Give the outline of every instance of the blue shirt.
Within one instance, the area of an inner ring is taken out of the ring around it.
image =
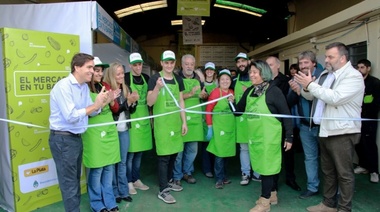
[[[68,77],[61,79],[53,88],[50,93],[50,115],[49,119],[50,125],[50,129],[55,130],[64,131],[68,131],[75,134],[79,134],[84,133],[87,128],[88,122],[88,115],[86,115],[86,107],[87,107],[93,104],[93,102],[90,96],[90,91],[87,83],[79,84],[75,77],[70,73]]]

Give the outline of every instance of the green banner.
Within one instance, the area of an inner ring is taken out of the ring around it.
[[[210,15],[210,0],[178,0],[177,3],[177,15],[180,16],[202,16],[209,17]]]

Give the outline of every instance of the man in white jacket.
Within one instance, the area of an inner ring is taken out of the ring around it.
[[[361,124],[360,118],[364,91],[364,85],[361,74],[350,64],[348,48],[342,43],[336,42],[326,46],[325,70],[314,83],[311,73],[305,74],[301,72],[295,75],[294,79],[303,87],[301,93],[306,99],[313,100],[312,112],[313,124],[320,125],[319,138],[321,157],[321,167],[324,179],[323,186],[323,200],[319,205],[308,207],[307,210],[311,212],[322,211],[351,211],[355,179],[353,168],[353,158],[355,146],[360,140]],[[337,202],[337,196],[338,188],[340,194]]]

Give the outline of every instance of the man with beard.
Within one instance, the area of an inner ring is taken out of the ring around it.
[[[304,152],[305,160],[304,160],[307,177],[307,187],[306,191],[302,192],[299,198],[304,199],[311,197],[318,194],[319,186],[320,181],[318,175],[319,165],[318,150],[319,152],[318,143],[318,136],[319,126],[312,124],[310,118],[311,112],[312,102],[306,99],[300,95],[302,89],[300,85],[292,79],[289,83],[291,90],[288,94],[287,99],[290,107],[297,106],[299,116],[301,116],[300,123],[300,136]],[[314,80],[319,77],[320,73],[316,68],[317,61],[315,53],[311,51],[304,51],[299,54],[298,59],[299,67],[301,71],[305,74],[312,73],[313,78]]]
[[[286,97],[289,91],[289,78],[287,77],[279,71],[280,69],[281,62],[280,61],[277,57],[271,56],[266,59],[266,60],[272,71],[273,75],[273,79],[272,83],[274,84],[281,89],[285,97]],[[295,182],[296,177],[294,171],[294,152],[293,148],[288,151],[283,151],[283,155],[284,159],[286,176],[286,184],[293,189],[297,191],[301,191],[301,189],[299,185]],[[279,178],[278,174],[276,177]]]
[[[323,200],[320,204],[306,208],[309,212],[330,211],[352,211],[352,200],[354,192],[355,180],[353,165],[354,150],[355,146],[360,141],[361,123],[360,118],[364,92],[364,83],[362,75],[352,66],[349,60],[349,51],[346,45],[339,42],[335,42],[326,46],[325,59],[325,66],[326,70],[322,72],[319,78],[314,83],[310,70],[307,75],[301,72],[295,75],[294,80],[302,85],[301,95],[307,99],[313,100],[312,120],[314,124],[320,125],[319,135],[318,139],[320,148],[321,168],[324,177],[323,184]]]
[[[375,183],[379,183],[378,172],[378,150],[376,142],[378,123],[375,119],[378,119],[378,114],[380,106],[380,83],[379,79],[370,75],[369,74],[371,70],[371,63],[368,59],[363,59],[358,61],[357,65],[358,69],[363,76],[365,85],[365,91],[361,116],[363,118],[374,119],[370,121],[362,121],[362,126],[361,130],[362,134],[360,142],[356,147],[356,151],[358,155],[359,160],[359,164],[354,170],[355,174],[362,174],[370,173],[370,182]]]
[[[186,115],[188,129],[188,133],[184,136],[183,135],[184,148],[183,152],[179,152],[176,159],[173,174],[174,183],[181,186],[180,180],[184,179],[187,183],[192,184],[196,183],[196,179],[191,175],[194,171],[194,161],[196,157],[198,148],[198,141],[204,141],[204,133],[203,128],[202,113],[197,113],[187,112]],[[203,84],[200,79],[199,75],[195,73],[195,58],[193,55],[187,54],[182,57],[181,61],[182,69],[179,73],[179,76],[183,78],[183,82],[186,89],[183,92],[183,96],[186,108],[200,104],[200,99],[206,100],[208,96]],[[196,107],[190,110],[202,112],[202,107]]]
[[[235,118],[236,122],[236,141],[240,146],[240,161],[241,165],[242,179],[240,183],[242,185],[248,185],[250,180],[251,173],[251,169],[250,158],[248,150],[248,135],[247,122],[246,115],[244,114]],[[233,81],[231,86],[234,90],[235,96],[235,101],[238,102],[242,96],[245,90],[252,85],[249,76],[248,71],[249,67],[248,66],[250,62],[248,57],[246,53],[240,52],[235,58],[238,74]],[[258,173],[253,172],[252,180],[261,181],[260,176]]]

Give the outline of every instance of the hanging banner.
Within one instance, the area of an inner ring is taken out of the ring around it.
[[[180,16],[204,16],[209,17],[210,15],[210,0],[178,0],[177,3],[177,15]]]
[[[200,16],[184,16],[182,17],[183,23],[183,43],[184,45],[193,44],[201,44],[203,43],[202,34],[202,25],[201,21],[202,21]]]

